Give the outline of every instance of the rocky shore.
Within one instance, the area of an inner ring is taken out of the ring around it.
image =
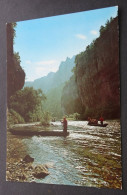
[[[22,144],[21,140],[12,135],[8,132],[7,133],[7,154],[6,173],[6,180],[9,181],[29,182],[35,182],[36,179],[42,179],[48,175],[49,175],[48,166],[46,165],[34,165],[34,158],[33,158],[28,154],[27,153],[27,147]]]

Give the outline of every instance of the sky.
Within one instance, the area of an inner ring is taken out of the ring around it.
[[[14,51],[19,53],[21,61],[21,65],[24,70],[26,74],[26,81],[32,81],[38,78],[45,76],[50,72],[56,72],[58,69],[61,61],[65,61],[67,57],[72,57],[77,54],[85,50],[86,47],[95,39],[99,36],[99,30],[101,25],[105,25],[106,21],[112,17],[116,17],[118,8],[116,5],[115,7],[111,7],[93,10],[91,11],[86,11],[69,14],[62,15],[43,18],[18,22],[16,28],[15,27],[16,32],[16,36],[14,42]]]

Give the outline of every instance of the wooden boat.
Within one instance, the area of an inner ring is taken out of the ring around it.
[[[44,130],[40,131],[33,130],[27,129],[29,130],[24,130],[10,129],[10,131],[13,135],[26,136],[64,136],[65,137],[69,135],[69,132],[65,133],[62,131],[42,131]]]
[[[105,127],[109,124],[106,123],[102,125],[103,124],[96,124],[88,123],[89,126],[97,126],[101,127]]]

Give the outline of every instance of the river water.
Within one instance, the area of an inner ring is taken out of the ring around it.
[[[28,154],[35,159],[33,164],[47,164],[50,174],[43,179],[35,181],[38,182],[53,184],[78,185],[81,186],[89,186],[103,188],[121,188],[122,179],[121,178],[121,141],[120,122],[115,120],[113,121],[107,121],[109,126],[105,127],[96,127],[88,126],[86,121],[68,121],[68,128],[69,136],[65,137],[41,137],[43,136],[24,137],[20,138],[27,149]],[[52,130],[62,130],[61,122],[52,122]]]

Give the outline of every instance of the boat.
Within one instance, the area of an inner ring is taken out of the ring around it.
[[[108,123],[102,124],[104,125],[100,124],[96,124],[88,123],[89,126],[94,126],[105,127],[109,124]]]
[[[10,129],[10,131],[13,135],[26,136],[64,136],[65,137],[69,135],[69,132],[66,133],[62,131],[57,131],[59,130],[55,131],[42,131],[44,130],[38,131],[29,129],[25,130],[21,130],[13,129],[14,128]]]

